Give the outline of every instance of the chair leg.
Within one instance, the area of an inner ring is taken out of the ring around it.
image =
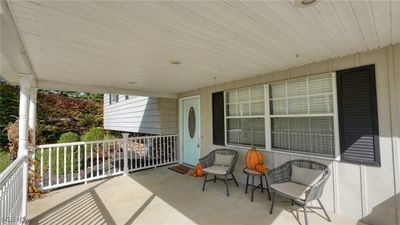
[[[249,178],[249,174],[247,174],[246,183],[245,193],[247,194],[248,186]]]
[[[252,176],[252,187],[251,191],[252,189],[251,197],[251,201],[253,201],[254,189],[254,176]]]
[[[239,187],[237,182],[232,172],[231,175],[237,187]]]
[[[276,192],[273,193],[273,194],[271,206],[270,210],[270,214],[274,213],[273,212],[274,203],[275,199]]]
[[[317,199],[323,211],[326,216],[328,221],[331,222],[331,220],[323,205],[321,201],[319,200],[321,199]]]
[[[205,176],[202,190],[203,192],[205,190],[205,186],[207,178],[207,174],[205,174]]]
[[[269,187],[268,181],[266,176],[264,173],[264,175],[266,182],[266,186],[268,194],[269,200],[271,200],[270,192]]]
[[[307,209],[305,205],[303,206],[304,212],[305,225],[308,225]]]
[[[214,181],[213,181],[215,184],[216,180],[216,175],[214,175]]]
[[[223,181],[225,181],[227,196],[229,197],[228,183],[227,176],[226,174],[225,176],[225,180]]]
[[[263,183],[262,176],[260,176],[260,182],[261,188],[261,192],[264,192]]]

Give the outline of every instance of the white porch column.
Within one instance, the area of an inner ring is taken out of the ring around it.
[[[123,133],[122,136],[123,134],[124,149],[123,154],[124,158],[123,163],[124,161],[124,176],[125,176],[129,175],[128,160],[129,162],[128,155],[128,138],[129,134],[127,133]]]
[[[28,128],[32,130],[32,144],[35,145],[36,143],[36,126],[37,128],[36,119],[36,111],[37,97],[37,93],[38,89],[36,88],[31,88],[30,93],[29,112]]]
[[[22,75],[21,77],[20,75],[20,92],[19,113],[19,142],[18,157],[23,156],[28,154],[28,119],[29,107],[30,83],[31,77]]]
[[[31,76],[27,76],[21,75],[20,78],[20,91],[19,114],[19,140],[18,157],[27,157],[28,153],[28,128],[29,100],[30,90]],[[25,219],[27,214],[27,205],[28,183],[28,162],[26,159],[23,163],[22,186],[22,190],[23,194],[22,196],[21,215],[21,219]]]

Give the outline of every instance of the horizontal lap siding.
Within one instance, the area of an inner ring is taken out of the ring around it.
[[[137,132],[153,134],[177,134],[177,108],[175,99],[167,99],[148,97],[136,96],[132,96],[127,100],[121,96],[120,101],[109,106],[109,94],[104,94],[104,128],[106,129],[131,132]]]
[[[400,130],[399,126],[400,110],[400,44],[395,46],[321,62],[283,71],[268,74],[202,89],[179,94],[179,97],[183,97],[197,95],[201,95],[201,133],[202,137],[201,146],[201,156],[205,155],[214,148],[221,147],[212,144],[212,107],[211,94],[215,92],[257,84],[266,83],[298,77],[329,72],[371,64],[375,64],[376,72],[376,85],[379,127],[379,143],[381,151],[381,167],[366,166],[311,157],[290,155],[282,153],[264,152],[265,161],[268,167],[275,167],[289,160],[299,158],[307,158],[327,164],[332,172],[325,187],[322,200],[327,209],[340,215],[363,220],[370,224],[381,225],[400,225],[400,168],[399,164],[400,158]],[[239,159],[235,168],[235,174],[242,183],[246,180],[242,172],[246,152],[248,148],[234,148],[240,152]],[[392,58],[392,63],[388,62],[388,58]]]

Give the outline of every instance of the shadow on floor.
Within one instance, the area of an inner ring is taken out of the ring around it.
[[[270,202],[266,193],[255,192],[254,201],[250,202],[250,193],[245,194],[243,184],[238,187],[230,182],[230,197],[226,196],[224,182],[208,182],[205,192],[201,191],[203,179],[180,174],[167,169],[165,167],[132,173],[128,176],[120,176],[103,181],[99,181],[84,185],[80,185],[51,192],[47,197],[28,203],[28,217],[33,218],[29,224],[156,224],[230,224],[241,224],[298,225],[304,224],[303,212],[287,200],[278,198],[272,216],[269,213]],[[330,225],[356,225],[357,221],[332,215],[333,223],[326,221],[321,210],[312,208],[309,213],[309,224]]]
[[[105,180],[93,187],[76,195],[52,208],[49,209],[38,216],[31,219],[29,224],[47,224],[51,225],[58,224],[56,225],[65,224],[109,224],[111,225],[116,224],[113,220],[110,214],[95,191],[94,192],[95,188],[107,182],[109,180]]]

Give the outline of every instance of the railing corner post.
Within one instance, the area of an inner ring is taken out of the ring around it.
[[[128,160],[129,162],[128,157],[128,139],[129,135],[130,134],[126,133],[121,134],[123,135],[123,140],[124,146],[123,153],[124,161],[123,159],[124,167],[124,176],[125,176],[129,175]]]

